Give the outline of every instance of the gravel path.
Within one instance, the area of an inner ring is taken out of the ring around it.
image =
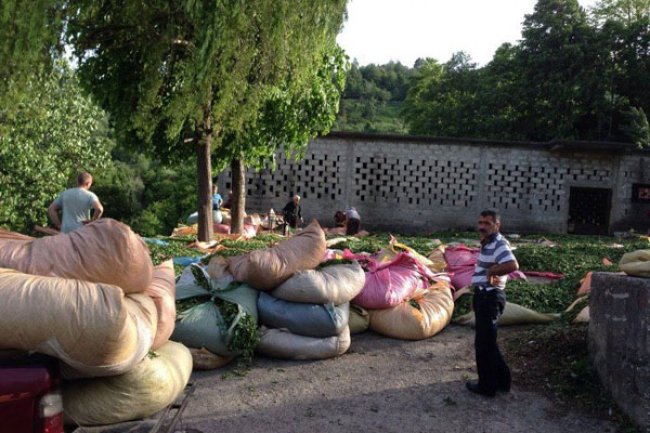
[[[196,389],[176,429],[179,433],[360,432],[493,432],[497,433],[516,432],[613,432],[617,429],[609,422],[566,411],[541,394],[518,389],[515,372],[512,392],[489,399],[468,393],[464,387],[465,380],[475,378],[471,329],[452,325],[433,338],[418,343],[390,339],[370,332],[353,336],[351,350],[339,358],[313,362],[276,360],[257,356],[251,369],[243,377],[232,374],[232,367],[206,372],[195,372],[191,377]]]

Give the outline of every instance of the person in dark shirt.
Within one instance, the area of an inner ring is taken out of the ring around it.
[[[290,227],[295,228],[302,224],[303,221],[301,212],[300,201],[300,195],[295,195],[292,200],[287,203],[283,209],[284,220]]]
[[[346,221],[346,235],[350,236],[355,235],[359,232],[360,228],[360,215],[353,206],[345,211]]]

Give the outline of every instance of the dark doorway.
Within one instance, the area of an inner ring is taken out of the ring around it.
[[[609,220],[611,208],[612,189],[603,188],[570,187],[569,210],[568,233],[576,234],[597,235],[607,235],[609,228]]]

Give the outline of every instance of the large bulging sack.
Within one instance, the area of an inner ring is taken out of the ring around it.
[[[64,414],[67,422],[73,422],[84,426],[110,424],[149,417],[175,401],[181,394],[188,382],[192,371],[192,357],[188,349],[179,343],[167,342],[152,354],[147,356],[131,370],[124,374],[110,377],[77,380],[64,382],[63,391]]]
[[[378,310],[370,310],[370,329],[380,334],[394,338],[408,340],[419,340],[431,337],[439,332],[447,326],[451,319],[454,306],[451,290],[448,285],[442,284],[428,289],[419,289],[406,301],[394,307]]]
[[[317,304],[333,303],[339,305],[348,302],[360,293],[365,283],[365,273],[359,264],[356,262],[352,264],[329,265],[321,269],[300,271],[284,282],[272,292],[273,296],[287,301]]]
[[[257,304],[260,323],[272,328],[284,328],[295,334],[313,337],[329,337],[338,335],[348,326],[349,314],[349,304],[347,303],[337,306],[333,304],[309,304],[285,301],[271,296],[265,293],[260,293]]]
[[[560,315],[558,314],[554,314],[540,313],[522,306],[514,303],[506,302],[503,314],[497,319],[497,324],[501,326],[546,323],[559,319]],[[462,325],[475,326],[475,316],[473,311],[455,319],[455,323]]]
[[[408,253],[399,253],[391,260],[387,262],[369,261],[368,266],[369,270],[366,274],[366,279],[364,287],[360,294],[353,299],[352,303],[356,304],[368,309],[381,309],[396,306],[411,296],[416,289],[428,287],[428,279],[432,274]]]
[[[61,360],[68,366],[63,369],[65,377],[104,376],[124,373],[141,360],[151,348],[156,328],[157,314],[153,300],[143,293],[127,295],[117,286],[53,277],[32,276],[8,269],[0,269],[0,349],[18,349],[48,354]]]
[[[229,268],[236,281],[243,282],[258,290],[266,291],[274,289],[298,271],[315,268],[321,261],[325,254],[326,248],[325,235],[317,221],[313,221],[307,228],[289,239],[283,241],[274,247],[261,250],[257,250],[245,255],[232,257],[228,259]]]
[[[347,326],[340,335],[326,338],[317,338],[298,335],[282,329],[271,329],[262,327],[261,332],[261,340],[255,351],[263,355],[281,359],[308,360],[314,360],[330,358],[342,355],[349,349],[351,341],[349,328]]]
[[[252,331],[249,323],[253,322],[253,330],[256,336],[258,317],[257,304],[258,292],[246,284],[232,285],[216,290],[211,287],[207,289],[198,282],[192,271],[194,269],[202,274],[205,282],[215,283],[208,276],[207,272],[200,266],[192,265],[184,270],[176,285],[176,297],[178,301],[195,298],[199,303],[187,309],[178,311],[175,327],[171,339],[182,343],[188,347],[199,349],[204,348],[213,353],[225,357],[238,356],[242,351],[234,348],[232,344],[236,332]],[[234,304],[238,310],[236,316],[229,318],[223,314],[218,304],[225,308],[224,302]],[[240,335],[238,336],[245,339],[251,335]]]
[[[471,285],[471,281],[475,270],[475,266],[478,258],[479,252],[479,248],[471,248],[464,245],[459,245],[454,247],[447,247],[444,252],[444,257],[447,263],[447,270],[451,275],[451,283],[457,290]]]
[[[624,254],[620,261],[619,266],[622,271],[631,276],[650,278],[650,250],[639,250]]]
[[[127,226],[117,221],[105,218],[86,225],[70,233],[34,239],[19,239],[13,238],[5,232],[0,232],[0,267],[11,268],[27,274],[78,279],[91,282],[116,285],[128,293],[142,292],[151,285],[153,269],[148,247],[142,238],[136,234]]]
[[[160,347],[168,341],[173,332],[176,319],[175,286],[175,274],[172,260],[169,260],[155,267],[154,267],[152,284],[144,292],[154,300],[158,316],[157,327],[152,349],[156,349]]]

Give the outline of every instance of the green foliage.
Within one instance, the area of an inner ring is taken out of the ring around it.
[[[34,78],[41,73],[48,73],[62,49],[59,39],[63,20],[63,2],[55,0],[34,0],[30,1],[14,0],[3,0],[0,5],[0,124],[4,121],[3,117],[13,113],[13,108],[24,100],[31,98]]]
[[[638,109],[634,107],[630,107],[629,111],[625,113],[629,122],[621,127],[622,131],[629,137],[631,141],[639,147],[650,147],[650,125],[645,113],[642,108]]]
[[[0,207],[0,224],[19,231],[30,231],[34,224],[46,225],[47,219],[47,207],[57,194],[68,187],[76,185],[76,175],[81,171],[88,171],[100,176],[104,168],[110,166],[110,150],[113,144],[105,113],[90,100],[81,90],[74,74],[64,63],[60,63],[52,71],[26,81],[22,101],[10,110],[0,112]]]

